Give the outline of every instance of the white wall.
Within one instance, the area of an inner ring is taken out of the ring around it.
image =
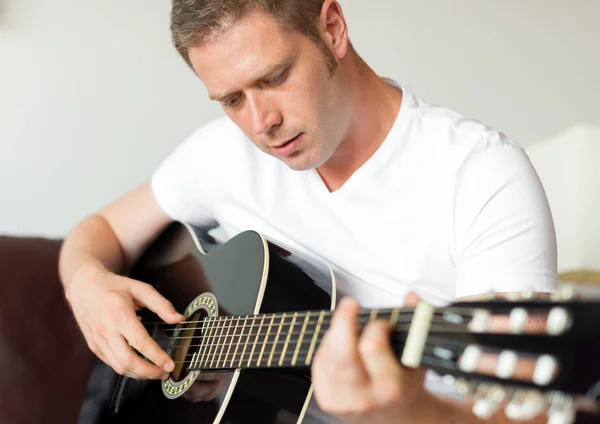
[[[600,127],[576,126],[549,138],[527,146],[528,154],[538,173],[545,187],[554,218],[558,242],[559,271],[579,270],[583,269],[600,270],[600,168],[599,164],[600,154]]]
[[[101,2],[74,0],[0,0],[0,233],[63,236],[76,221],[147,178],[160,161],[195,127],[221,114],[218,107],[208,101],[204,87],[185,66],[170,46],[168,27],[169,0],[105,0]],[[491,124],[522,143],[545,138],[578,122],[600,124],[598,101],[600,90],[600,32],[597,28],[600,4],[597,0],[496,0],[410,1],[388,0],[342,0],[352,39],[359,52],[381,74],[393,77],[424,99],[454,108]]]

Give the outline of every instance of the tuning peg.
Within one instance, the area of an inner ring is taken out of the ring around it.
[[[549,395],[548,400],[551,406],[548,411],[548,424],[571,424],[575,422],[575,410],[572,397],[563,394],[559,392],[554,392]]]
[[[495,300],[498,298],[497,293],[493,290],[488,290],[483,294],[483,298],[488,301]]]
[[[481,354],[481,350],[478,346],[474,345],[468,345],[464,350],[458,362],[458,365],[461,370],[465,372],[470,373],[474,372],[477,367]]]
[[[483,309],[475,309],[471,320],[468,325],[468,327],[471,331],[479,333],[487,331],[490,314],[489,312]]]
[[[511,310],[509,321],[509,325],[510,331],[514,334],[522,334],[528,322],[529,317],[527,311],[523,308],[515,308]]]
[[[549,312],[546,326],[546,330],[549,334],[553,335],[557,335],[561,334],[569,328],[571,324],[571,317],[569,313],[565,308],[559,307],[554,307]]]
[[[514,394],[510,402],[505,406],[505,413],[507,417],[513,420],[527,420],[533,418],[542,412],[545,407],[545,400],[539,391],[531,390],[517,390]]]
[[[567,301],[572,300],[575,296],[576,294],[574,289],[570,286],[561,285],[551,296],[551,300],[556,301]]]
[[[543,386],[549,384],[555,377],[558,370],[558,362],[554,356],[548,355],[542,355],[537,359],[533,374],[533,381],[535,384]]]
[[[465,396],[471,395],[475,391],[475,387],[465,379],[460,378],[455,380],[454,385],[455,389],[458,395]]]
[[[447,374],[442,377],[442,382],[446,385],[451,386],[455,386],[457,381],[455,377],[453,375]]]
[[[508,301],[515,302],[520,300],[521,298],[521,293],[517,292],[510,292],[506,294],[506,298]]]
[[[475,402],[471,411],[478,417],[484,419],[489,419],[499,408],[506,396],[506,391],[501,386],[497,385],[490,386],[487,384],[480,384],[478,387],[474,398]]]

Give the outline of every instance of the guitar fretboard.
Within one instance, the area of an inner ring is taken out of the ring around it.
[[[316,350],[331,323],[332,311],[308,311],[283,313],[209,318],[203,321],[202,334],[198,348],[191,361],[189,370],[216,370],[258,368],[304,367],[310,366]],[[401,337],[406,335],[414,308],[396,308],[379,310],[361,310],[357,323],[361,328],[375,319],[386,320],[394,327],[394,332]]]

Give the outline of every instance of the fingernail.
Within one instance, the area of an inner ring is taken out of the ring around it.
[[[164,370],[168,372],[172,372],[174,369],[174,363],[172,362],[167,362],[163,367]]]
[[[167,380],[169,378],[169,374],[167,373],[163,374],[162,374],[160,378],[162,379],[160,380]]]

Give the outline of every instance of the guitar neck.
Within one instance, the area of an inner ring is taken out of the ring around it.
[[[237,369],[308,367],[311,365],[315,352],[331,323],[332,311],[310,311],[242,316],[229,316],[209,318],[203,322],[201,342],[191,361],[189,370],[211,370],[215,371]],[[393,309],[364,309],[359,312],[357,326],[362,328],[372,321],[381,320],[389,322],[391,329],[391,340],[393,348],[400,357],[404,347],[415,315],[415,308],[395,308]],[[458,320],[463,320],[461,314],[446,311],[444,316],[432,317],[436,320],[451,320],[455,326]]]

